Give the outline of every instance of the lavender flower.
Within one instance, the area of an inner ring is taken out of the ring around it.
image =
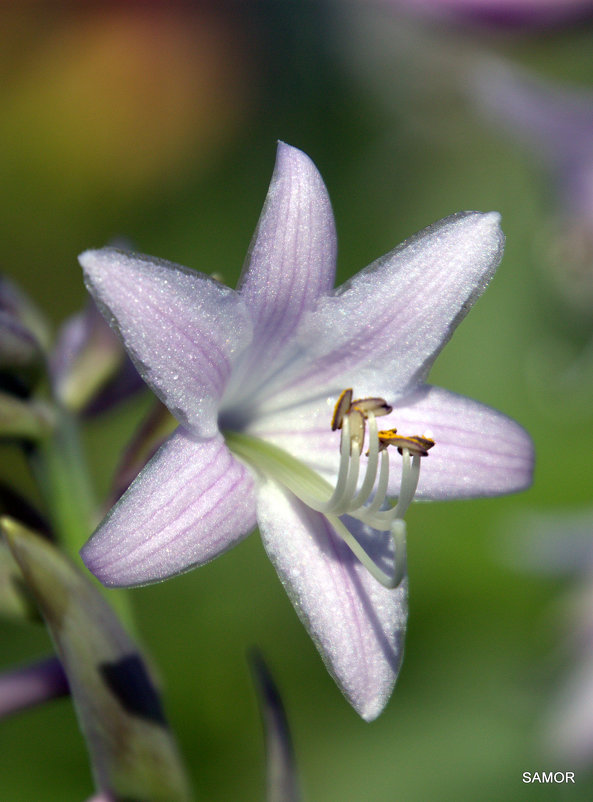
[[[501,26],[537,27],[575,21],[590,16],[593,11],[593,0],[384,0],[384,2],[401,7],[407,7],[410,11],[440,18],[450,18]]]
[[[516,136],[532,152],[538,153],[557,181],[558,189],[568,217],[584,215],[593,221],[593,193],[591,176],[593,172],[593,96],[590,90],[580,87],[555,84],[501,60],[490,59],[477,62],[473,87],[475,101],[490,118]]]
[[[557,289],[571,305],[589,316],[593,295],[593,95],[588,88],[556,84],[500,60],[488,59],[477,63],[470,86],[472,100],[488,119],[512,135],[529,150],[529,154],[535,154],[553,182],[555,191],[554,204],[557,219],[546,227],[549,250],[543,261],[549,263]]]
[[[412,498],[439,499],[492,495],[520,490],[530,483],[533,458],[530,438],[516,423],[485,406],[424,383],[433,360],[495,272],[504,243],[497,214],[462,213],[443,220],[380,259],[337,290],[333,290],[337,239],[327,190],[312,162],[300,151],[280,143],[275,171],[237,292],[193,271],[156,259],[108,249],[85,252],[80,258],[90,292],[121,338],[143,377],[181,424],[115,506],[81,552],[88,567],[105,585],[132,586],[161,580],[213,559],[259,526],[264,545],[298,613],[347,699],[367,721],[379,715],[391,692],[402,660],[407,611],[403,517]],[[384,430],[378,432],[378,416],[384,416]],[[435,440],[430,457],[422,457]],[[399,495],[395,507],[386,501]]]

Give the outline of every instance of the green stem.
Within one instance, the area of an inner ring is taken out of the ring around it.
[[[79,550],[97,524],[96,506],[84,459],[81,451],[76,423],[67,412],[60,410],[57,414],[56,424],[51,434],[36,444],[31,456],[32,468],[43,496],[56,535],[64,550],[77,560]]]
[[[30,455],[31,466],[44,500],[56,538],[64,550],[75,562],[78,568],[82,568],[79,551],[101,519],[98,510],[80,441],[77,422],[67,410],[59,409],[56,414],[55,426],[49,435],[35,444]],[[109,590],[106,596],[128,628],[133,628],[131,608],[126,592]]]

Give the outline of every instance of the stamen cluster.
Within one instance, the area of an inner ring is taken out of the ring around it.
[[[376,578],[387,587],[396,587],[403,577],[405,570],[405,529],[404,516],[414,497],[418,483],[421,457],[428,456],[428,450],[434,446],[434,441],[427,437],[416,435],[405,437],[399,436],[396,429],[378,431],[376,418],[390,413],[393,409],[383,398],[374,397],[352,400],[353,392],[350,387],[342,392],[337,402],[331,422],[332,430],[341,429],[341,457],[336,486],[330,497],[324,500],[312,497],[303,500],[314,509],[326,515],[336,530]],[[395,549],[395,574],[391,578],[379,569],[338,517],[348,515],[379,531],[389,531],[393,538]],[[399,498],[395,505],[386,507],[389,482],[389,456],[387,452],[388,445],[395,445],[402,456],[402,474]],[[366,471],[361,485],[358,489],[361,456],[367,423],[369,431],[369,445]],[[377,480],[374,497],[369,501]]]
[[[336,483],[334,488],[324,479],[304,464],[273,444],[234,432],[224,433],[227,443],[234,453],[260,471],[265,476],[272,476],[305,504],[326,517],[337,534],[379,582],[389,588],[397,587],[405,574],[405,514],[413,499],[418,485],[421,458],[426,456],[435,443],[429,437],[417,435],[399,437],[395,429],[379,431],[376,418],[390,413],[393,409],[384,399],[376,397],[353,399],[352,388],[341,393],[335,407],[331,422],[332,431],[341,430],[340,461]],[[394,569],[393,577],[382,571],[351,532],[343,520],[342,516],[351,516],[377,532],[389,532],[394,545]],[[396,505],[390,505],[387,498],[390,464],[388,449],[393,444],[402,456],[402,471],[399,496]],[[368,448],[365,474],[359,486],[360,465],[368,425]]]

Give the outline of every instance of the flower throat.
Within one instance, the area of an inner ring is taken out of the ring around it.
[[[374,578],[387,588],[397,588],[405,574],[406,566],[405,544],[406,530],[404,517],[417,489],[421,460],[435,444],[431,438],[416,435],[404,437],[398,435],[396,429],[379,430],[376,418],[390,413],[393,409],[384,399],[376,397],[353,399],[353,389],[345,389],[336,403],[331,423],[332,430],[341,430],[340,459],[337,480],[334,488],[324,479],[301,462],[283,450],[267,442],[234,432],[224,432],[229,449],[264,474],[271,477],[283,485],[306,505],[326,517],[339,537],[345,542]],[[391,576],[379,568],[340,518],[345,515],[351,516],[377,532],[390,532],[394,546],[394,570]],[[387,498],[389,479],[389,446],[395,446],[402,458],[402,469],[400,491],[397,503],[390,507]],[[359,484],[360,467],[367,427],[368,435],[367,465],[364,476]]]

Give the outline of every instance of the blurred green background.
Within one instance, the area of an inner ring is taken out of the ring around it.
[[[565,609],[571,581],[532,573],[512,563],[513,538],[521,538],[514,518],[524,509],[556,512],[590,505],[592,431],[591,370],[565,392],[561,374],[593,334],[593,316],[568,307],[541,261],[554,210],[550,185],[528,154],[481,119],[459,89],[459,79],[481,51],[498,53],[551,79],[593,87],[593,27],[584,25],[533,33],[445,27],[422,29],[371,3],[276,3],[27,5],[0,10],[0,221],[3,271],[19,282],[56,324],[84,305],[85,295],[76,255],[124,236],[137,249],[236,281],[267,190],[279,138],[310,154],[328,185],[338,225],[340,279],[344,279],[419,229],[460,209],[500,210],[508,248],[495,280],[438,360],[430,381],[494,406],[520,421],[536,440],[536,483],[526,494],[503,499],[418,505],[409,514],[410,617],[404,668],[387,709],[377,721],[367,725],[350,709],[326,671],[265,556],[257,534],[210,565],[176,579],[131,593],[141,635],[161,674],[167,711],[190,770],[198,799],[260,801],[264,796],[263,740],[246,658],[248,647],[259,645],[281,689],[293,732],[304,797],[315,802],[591,799],[593,785],[587,770],[549,756],[542,743],[546,716],[572,656],[564,647],[572,622]],[[3,800],[82,800],[93,790],[86,752],[68,699],[0,722],[0,793]],[[105,495],[118,455],[148,406],[146,395],[85,426],[85,445],[99,494]],[[45,632],[0,621],[2,667],[43,655],[50,647]],[[24,460],[16,450],[3,446],[1,473],[26,493],[33,493]],[[522,771],[576,770],[575,786],[523,785]]]

